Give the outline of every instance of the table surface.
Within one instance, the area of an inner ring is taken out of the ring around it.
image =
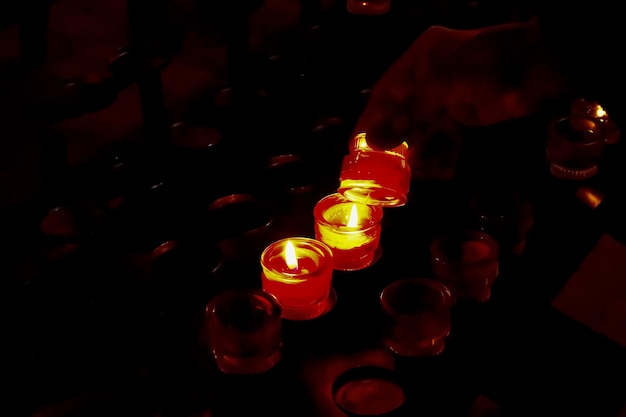
[[[202,309],[211,296],[226,288],[260,287],[260,251],[281,236],[313,236],[313,206],[321,197],[335,191],[349,131],[365,101],[361,91],[372,80],[349,76],[350,67],[336,65],[345,50],[336,40],[337,21],[329,21],[330,33],[322,44],[304,82],[278,77],[268,96],[246,107],[220,113],[202,100],[193,103],[185,118],[195,128],[219,125],[223,140],[213,147],[192,150],[177,146],[157,150],[134,144],[120,144],[73,169],[66,182],[44,192],[20,210],[16,223],[22,226],[11,240],[18,279],[4,287],[2,298],[5,354],[2,363],[11,388],[5,406],[18,406],[24,416],[41,409],[39,416],[107,414],[180,416],[199,415],[234,416],[261,412],[276,415],[343,416],[330,399],[330,384],[343,370],[370,363],[395,369],[407,391],[409,414],[428,416],[468,416],[477,396],[489,397],[508,415],[542,414],[616,416],[626,401],[626,349],[550,307],[550,303],[604,232],[588,208],[575,199],[575,189],[583,183],[558,180],[549,174],[544,156],[547,121],[564,110],[556,107],[551,112],[486,128],[468,130],[456,177],[451,181],[413,181],[408,205],[384,210],[381,259],[366,270],[334,273],[333,281],[338,303],[325,315],[315,320],[283,323],[284,358],[276,368],[264,374],[246,377],[220,375],[212,362],[203,335]],[[378,294],[387,283],[403,277],[430,276],[428,244],[461,214],[458,203],[468,189],[486,186],[505,193],[514,186],[528,191],[533,205],[534,225],[522,255],[503,255],[491,299],[484,303],[459,303],[452,310],[452,329],[443,353],[435,358],[396,358],[380,346]],[[59,206],[83,208],[81,234],[67,237],[43,236],[38,225],[48,209]],[[242,216],[264,225],[251,233],[232,212],[225,217],[209,208],[217,198],[234,194],[253,196],[253,205]],[[585,183],[602,186],[617,182],[623,147],[620,142],[604,160],[599,175]],[[272,156],[297,155],[293,170],[277,174],[271,168]],[[166,241],[178,245],[164,256],[156,256],[154,249]],[[382,50],[381,67],[399,51]],[[293,184],[305,186],[295,191],[287,189]]]

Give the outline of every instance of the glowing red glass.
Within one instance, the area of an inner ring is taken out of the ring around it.
[[[333,252],[334,263],[334,269],[347,271],[365,269],[374,262],[380,242],[381,222],[383,211],[382,207],[370,206],[349,200],[337,192],[321,199],[314,208],[315,230],[316,238],[329,246]]]
[[[262,285],[264,290],[274,295],[282,306],[282,318],[294,320],[303,320],[310,319],[320,316],[327,310],[331,291],[331,285],[333,269],[333,255],[331,249],[325,244],[314,239],[302,237],[295,237],[277,241],[268,246],[261,255],[262,279]],[[290,252],[295,259],[289,257]]]
[[[387,206],[403,206],[407,203],[411,177],[411,170],[405,155],[409,145],[405,143],[391,150],[374,150],[367,144],[365,134],[359,134],[353,141],[353,146],[351,152],[343,158],[340,174],[338,192],[350,200],[368,205]]]

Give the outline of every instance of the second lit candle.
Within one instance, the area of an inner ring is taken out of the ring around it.
[[[315,233],[316,239],[328,245],[333,252],[334,269],[348,271],[366,268],[374,262],[380,245],[381,224],[383,209],[378,206],[371,206],[361,203],[351,201],[337,192],[322,198],[316,205],[314,209],[315,227]]]

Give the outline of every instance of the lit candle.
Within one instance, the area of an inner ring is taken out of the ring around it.
[[[368,145],[365,133],[361,133],[353,139],[351,152],[345,156],[342,162],[338,192],[353,201],[370,205],[385,206],[401,206],[407,203],[411,177],[410,167],[406,158],[408,147],[406,142],[391,150],[374,150]]]
[[[365,204],[351,201],[339,193],[334,193],[323,198],[314,206],[315,232],[316,238],[329,246],[333,252],[334,263],[334,269],[348,271],[366,268],[374,262],[380,242],[381,224],[383,209],[377,206],[369,206]]]
[[[261,256],[262,278],[262,286],[265,291],[274,295],[281,305],[283,318],[294,320],[303,320],[315,318],[325,313],[329,305],[329,299],[331,292],[333,265],[333,253],[327,245],[317,240],[303,237],[295,237],[276,241],[269,245],[263,252]]]

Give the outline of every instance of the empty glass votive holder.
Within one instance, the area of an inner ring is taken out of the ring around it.
[[[470,216],[470,229],[478,229],[493,237],[498,243],[500,255],[520,255],[525,251],[527,239],[533,229],[534,221],[534,204],[528,193],[521,189],[509,189],[498,185],[498,191],[491,188],[476,191],[469,199],[468,212]]]
[[[450,334],[451,310],[453,300],[450,290],[442,282],[429,278],[405,278],[393,282],[385,287],[380,295],[380,300],[384,317],[383,332],[383,344],[393,352],[401,356],[412,357],[434,356],[439,354],[444,350],[446,337]]]
[[[333,269],[333,254],[330,248],[324,243],[314,239],[303,237],[294,237],[279,240],[271,244],[262,252],[260,261],[262,269],[262,288],[276,297],[281,306],[283,318],[293,320],[304,320],[316,318],[325,313],[331,306],[332,279]]]
[[[315,233],[316,239],[321,241],[330,247],[333,252],[333,259],[334,269],[346,271],[358,270],[368,267],[377,259],[380,247],[381,223],[383,215],[383,208],[376,206],[371,206],[361,203],[351,201],[339,193],[333,193],[322,198],[315,206],[313,212],[315,223]]]
[[[430,245],[432,271],[436,278],[447,285],[456,299],[465,298],[483,302],[490,298],[492,285],[499,273],[499,246],[496,240],[485,232],[471,230],[447,234],[436,239]]]
[[[406,156],[409,145],[405,142],[391,150],[373,150],[367,143],[365,134],[358,134],[352,142],[352,148],[349,154],[344,157],[340,172],[338,192],[350,200],[369,205],[374,205],[386,207],[401,206],[407,204],[411,178],[411,171]]]
[[[259,289],[231,289],[218,294],[209,301],[205,311],[205,316],[210,347],[217,366],[225,374],[255,374],[264,372],[272,368],[281,360],[282,352],[282,335],[281,308],[274,296]]]
[[[582,180],[590,178],[597,174],[599,165],[606,143],[603,130],[597,121],[590,119],[584,119],[586,124],[584,129],[577,128],[570,117],[554,118],[549,124],[546,151],[546,156],[550,166],[550,171],[556,178],[571,180]]]

